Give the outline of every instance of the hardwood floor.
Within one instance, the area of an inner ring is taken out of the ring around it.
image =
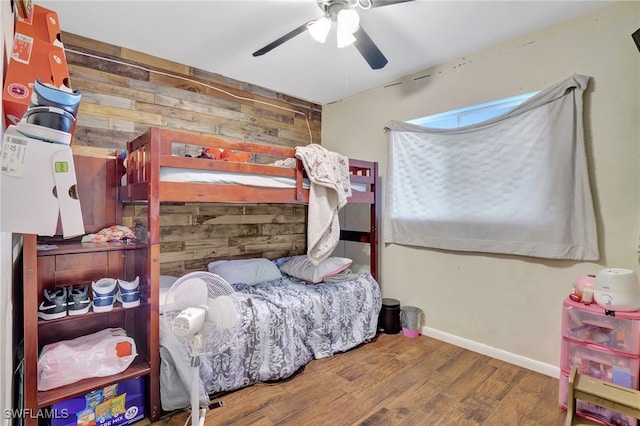
[[[473,352],[424,336],[412,340],[400,334],[392,335],[380,334],[374,341],[351,350],[326,359],[314,360],[290,379],[275,383],[261,383],[221,396],[224,406],[208,411],[205,425],[415,425],[552,426],[564,424],[565,412],[558,405],[558,380]],[[189,414],[186,410],[165,416],[153,425],[183,426]]]

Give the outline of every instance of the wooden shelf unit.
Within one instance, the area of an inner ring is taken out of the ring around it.
[[[82,244],[78,242],[57,242],[58,248],[51,250],[37,250],[38,241],[35,235],[24,235],[23,257],[24,267],[23,299],[24,321],[24,394],[25,408],[33,412],[64,400],[107,385],[146,375],[146,390],[151,393],[158,389],[159,356],[157,335],[151,331],[158,326],[158,313],[152,302],[154,292],[150,283],[148,269],[150,248],[145,244],[106,243],[102,244]],[[125,371],[111,376],[91,378],[46,391],[38,391],[38,377],[37,366],[39,353],[45,345],[93,333],[108,327],[121,327],[135,340],[138,355],[132,364]],[[88,284],[104,277],[132,280],[140,276],[140,287],[141,305],[134,308],[124,309],[117,302],[112,312],[98,313],[91,311],[87,314],[47,321],[37,318],[38,307],[43,298],[44,289],[52,290],[61,286]],[[148,406],[149,416],[159,413],[159,407]],[[26,419],[25,424],[37,424],[37,419]]]
[[[159,247],[141,243],[128,244],[123,242],[91,243],[53,238],[40,238],[34,235],[23,235],[23,281],[16,283],[16,291],[22,293],[22,312],[24,345],[23,386],[24,409],[29,413],[36,413],[40,409],[101,387],[144,376],[146,395],[145,415],[156,420],[160,417],[159,396],[159,308],[158,277],[153,277],[149,270],[149,266],[159,262]],[[108,327],[121,327],[135,340],[138,356],[124,372],[105,377],[90,378],[46,391],[38,391],[38,357],[44,345],[95,332]],[[43,289],[51,290],[61,286],[88,284],[101,278],[116,278],[131,280],[140,277],[140,306],[125,310],[117,301],[112,312],[96,313],[92,310],[87,314],[46,321],[38,318],[38,307],[43,298]],[[116,158],[74,156],[78,192],[81,204],[85,233],[95,233],[109,226],[122,223],[122,204],[118,201],[116,191]],[[51,250],[37,250],[38,242],[58,246]],[[25,426],[38,425],[38,418],[25,418]],[[61,234],[60,225],[57,234]]]

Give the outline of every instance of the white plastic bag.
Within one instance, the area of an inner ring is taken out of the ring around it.
[[[108,328],[95,333],[68,340],[45,345],[41,352],[38,362],[38,390],[43,391],[66,385],[86,378],[107,376],[122,372],[130,365],[137,355],[136,345],[134,339],[128,337],[122,328]]]

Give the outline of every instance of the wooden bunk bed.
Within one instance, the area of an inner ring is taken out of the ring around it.
[[[295,158],[295,148],[237,141],[155,127],[151,127],[147,132],[129,142],[126,169],[126,185],[120,188],[119,199],[123,202],[146,201],[148,206],[149,245],[156,245],[160,242],[159,227],[160,204],[164,202],[284,203],[308,203],[309,191],[303,184],[305,173],[301,161]],[[371,274],[378,280],[378,244],[377,233],[379,216],[378,171],[378,162],[349,159],[350,179],[352,184],[362,184],[366,186],[366,191],[353,191],[348,203],[370,205],[370,228],[367,232],[341,230],[341,240],[369,243],[371,247]],[[181,168],[202,171],[213,171],[252,174],[293,180],[293,188],[268,188],[257,186],[194,182],[160,181],[160,171],[162,167]],[[174,145],[189,145],[207,148],[219,148],[247,152],[257,155],[295,160],[296,168],[282,167],[264,164],[223,161],[204,161],[198,158],[174,155]]]
[[[151,127],[143,134],[128,143],[125,167],[118,175],[124,175],[122,186],[118,190],[119,201],[126,203],[146,202],[147,206],[147,217],[149,253],[148,258],[149,303],[159,316],[160,247],[160,204],[165,203],[278,203],[305,204],[309,202],[309,191],[302,162],[295,157],[295,148],[230,140],[221,138],[155,127]],[[378,229],[379,207],[377,162],[373,162],[349,159],[350,180],[353,187],[358,187],[347,202],[369,205],[370,222],[369,231],[340,230],[341,240],[370,244],[370,273],[374,280],[378,280]],[[249,184],[188,182],[169,180],[162,173],[167,170],[178,170],[201,173],[227,173],[272,178],[287,183],[278,187],[268,187]],[[252,154],[252,163],[213,160],[184,156],[185,146],[248,152]],[[151,361],[150,388],[151,420],[156,421],[160,414],[159,378],[159,358]],[[153,319],[149,329],[153,336],[160,336],[160,321]],[[291,167],[273,165],[276,159],[286,164]]]

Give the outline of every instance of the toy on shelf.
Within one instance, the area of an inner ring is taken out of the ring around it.
[[[594,293],[595,275],[584,275],[579,278],[573,285],[573,291],[570,295],[571,300],[578,302],[581,302],[587,305],[593,303]]]

